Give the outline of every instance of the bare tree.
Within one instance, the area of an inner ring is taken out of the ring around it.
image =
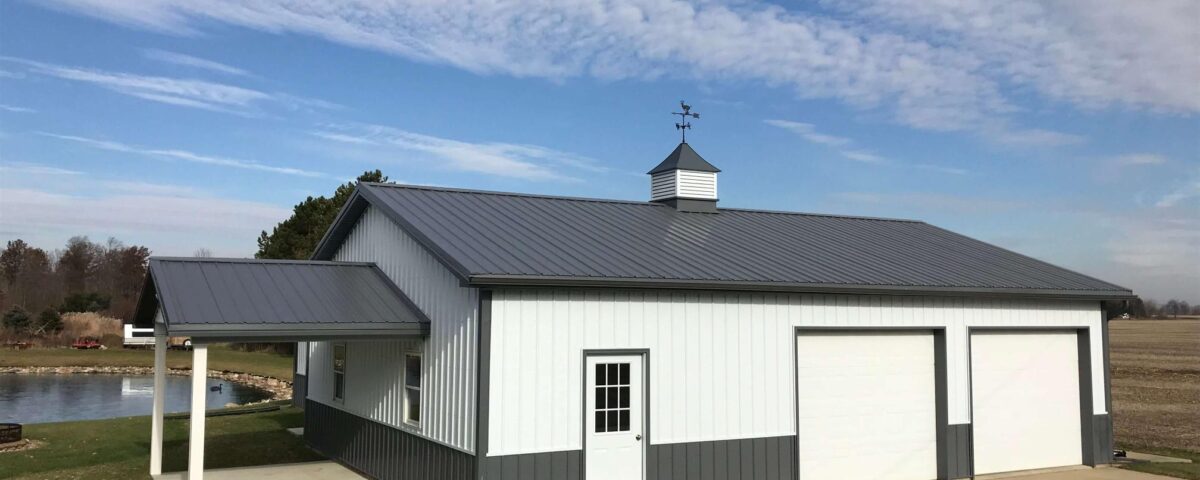
[[[192,257],[201,258],[209,258],[213,257],[212,251],[206,248],[200,248],[195,250]]]

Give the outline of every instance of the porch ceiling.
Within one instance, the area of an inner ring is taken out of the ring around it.
[[[249,259],[181,258],[156,257],[150,259],[147,275],[134,320],[140,326],[154,326],[170,336],[188,336],[199,342],[237,341],[250,342],[381,338],[424,336],[429,333],[429,319],[375,264],[323,261],[292,261]]]

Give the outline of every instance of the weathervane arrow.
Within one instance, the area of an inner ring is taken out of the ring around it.
[[[681,122],[675,124],[676,128],[681,132],[681,143],[686,143],[686,131],[691,128],[691,124],[688,121],[688,117],[694,118],[698,119],[700,117],[699,113],[691,113],[691,106],[685,103],[682,99],[680,103],[683,112],[672,112],[672,114],[681,116]]]

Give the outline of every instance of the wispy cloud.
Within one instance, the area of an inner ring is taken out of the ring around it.
[[[1200,207],[1200,170],[1197,170],[1191,177],[1178,186],[1172,189],[1157,201],[1155,206],[1161,208],[1169,208],[1178,206],[1188,201],[1195,201],[1196,207]]]
[[[309,177],[327,177],[328,175],[321,173],[297,168],[266,165],[255,162],[225,157],[205,155],[178,149],[163,149],[143,147],[112,141],[77,136],[43,132],[37,132],[41,135],[48,137],[75,142],[99,149],[189,162],[210,165],[290,175]]]
[[[24,174],[44,176],[82,175],[81,171],[72,170],[46,165],[22,162],[15,162],[11,163],[0,164],[0,172],[6,172],[14,174]]]
[[[861,150],[844,150],[839,153],[844,157],[856,161],[865,163],[878,164],[886,163],[887,159],[873,153]]]
[[[929,211],[952,212],[958,214],[995,213],[1012,211],[1029,207],[1029,203],[1010,199],[999,199],[938,193],[918,192],[879,193],[875,192],[843,192],[832,195],[833,199],[845,203],[864,205],[883,206],[910,211]]]
[[[143,54],[146,58],[170,64],[187,67],[211,71],[228,75],[245,76],[250,76],[250,73],[245,70],[218,62],[184,54],[156,49],[144,49]]]
[[[769,125],[785,129],[797,134],[810,142],[823,145],[834,146],[841,146],[851,143],[850,139],[842,137],[825,134],[817,132],[814,124],[778,119],[768,119],[763,121]]]
[[[171,33],[191,34],[216,21],[278,34],[298,33],[425,62],[449,65],[476,73],[563,79],[585,75],[608,79],[683,76],[752,81],[791,88],[802,98],[831,98],[859,108],[887,110],[897,123],[934,130],[971,130],[1019,111],[1006,88],[1090,109],[1115,104],[1157,110],[1200,112],[1194,79],[1200,78],[1200,43],[1193,41],[1200,4],[1189,0],[1150,2],[1102,0],[1102,4],[1016,0],[999,9],[986,2],[915,2],[903,0],[860,0],[828,5],[828,9],[789,9],[766,2],[709,2],[616,0],[600,8],[582,8],[578,4],[529,1],[478,3],[403,1],[364,4],[353,0],[285,0],[139,3],[135,8],[122,0],[54,0],[47,5],[131,26]],[[1063,141],[1067,139],[1025,134],[1025,141]]]
[[[203,80],[143,75],[58,65],[12,57],[0,56],[1,60],[26,66],[32,73],[95,85],[118,93],[165,104],[249,116],[263,115],[263,105],[272,104],[292,109],[303,108],[337,108],[337,104],[280,93],[270,93],[248,88]]]
[[[93,185],[67,193],[48,189],[0,187],[0,230],[34,243],[48,246],[58,244],[72,235],[93,234],[104,236],[119,236],[127,242],[147,245],[157,254],[190,254],[195,248],[206,247],[227,255],[247,255],[253,251],[253,240],[259,232],[286,218],[291,213],[287,208],[263,203],[207,196],[196,192],[182,193],[187,187],[178,190],[157,192],[126,181],[126,185],[102,184],[103,189],[96,190]]]
[[[768,119],[763,121],[769,125],[787,130],[796,134],[808,141],[815,144],[837,148],[839,154],[843,157],[853,161],[871,164],[882,164],[889,163],[888,159],[869,151],[857,147],[851,148],[855,142],[847,137],[837,136],[818,132],[815,125],[808,123],[777,119]]]
[[[37,110],[29,108],[15,106],[3,104],[0,104],[0,110],[2,110],[17,113],[36,113]]]
[[[1078,135],[1042,129],[1015,129],[1008,127],[992,127],[983,130],[983,134],[986,139],[998,143],[1016,146],[1035,147],[1059,147],[1080,144],[1085,142],[1085,138]]]
[[[432,136],[381,125],[334,125],[311,133],[314,137],[346,144],[423,153],[429,155],[451,169],[497,176],[534,180],[579,181],[573,174],[581,172],[597,173],[606,172],[606,168],[589,158],[540,146],[494,142],[477,143]]]
[[[1114,158],[1115,163],[1122,166],[1133,166],[1158,165],[1167,163],[1167,158],[1161,155],[1149,153],[1133,153],[1118,156]]]
[[[916,164],[912,166],[917,169],[942,173],[956,175],[966,175],[970,173],[968,170],[960,168],[942,166],[930,164]]]

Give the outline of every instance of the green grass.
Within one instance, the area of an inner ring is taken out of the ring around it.
[[[98,420],[27,425],[23,435],[27,438],[45,441],[46,445],[37,449],[21,452],[0,453],[0,478],[26,480],[107,479],[148,479],[150,422],[149,416]],[[306,447],[300,438],[287,432],[286,428],[303,426],[303,411],[285,406],[280,411],[208,418],[206,422],[205,468],[227,468],[321,460],[320,456]],[[188,420],[167,420],[164,425],[164,472],[186,470]]]
[[[9,367],[36,366],[56,367],[61,366],[108,366],[113,367],[134,366],[153,367],[153,351],[149,349],[80,350],[60,348],[40,349],[22,350],[0,349],[0,365]],[[222,370],[266,376],[288,381],[292,381],[293,361],[290,356],[268,353],[235,351],[224,345],[211,345],[209,349],[209,370]],[[169,368],[191,368],[191,352],[172,350],[167,353],[167,363]]]
[[[1141,462],[1129,464],[1124,467],[1130,470],[1192,480],[1200,480],[1200,453],[1184,450],[1143,446],[1135,446],[1123,445],[1119,447],[1130,451],[1190,459],[1193,463],[1155,463]]]

